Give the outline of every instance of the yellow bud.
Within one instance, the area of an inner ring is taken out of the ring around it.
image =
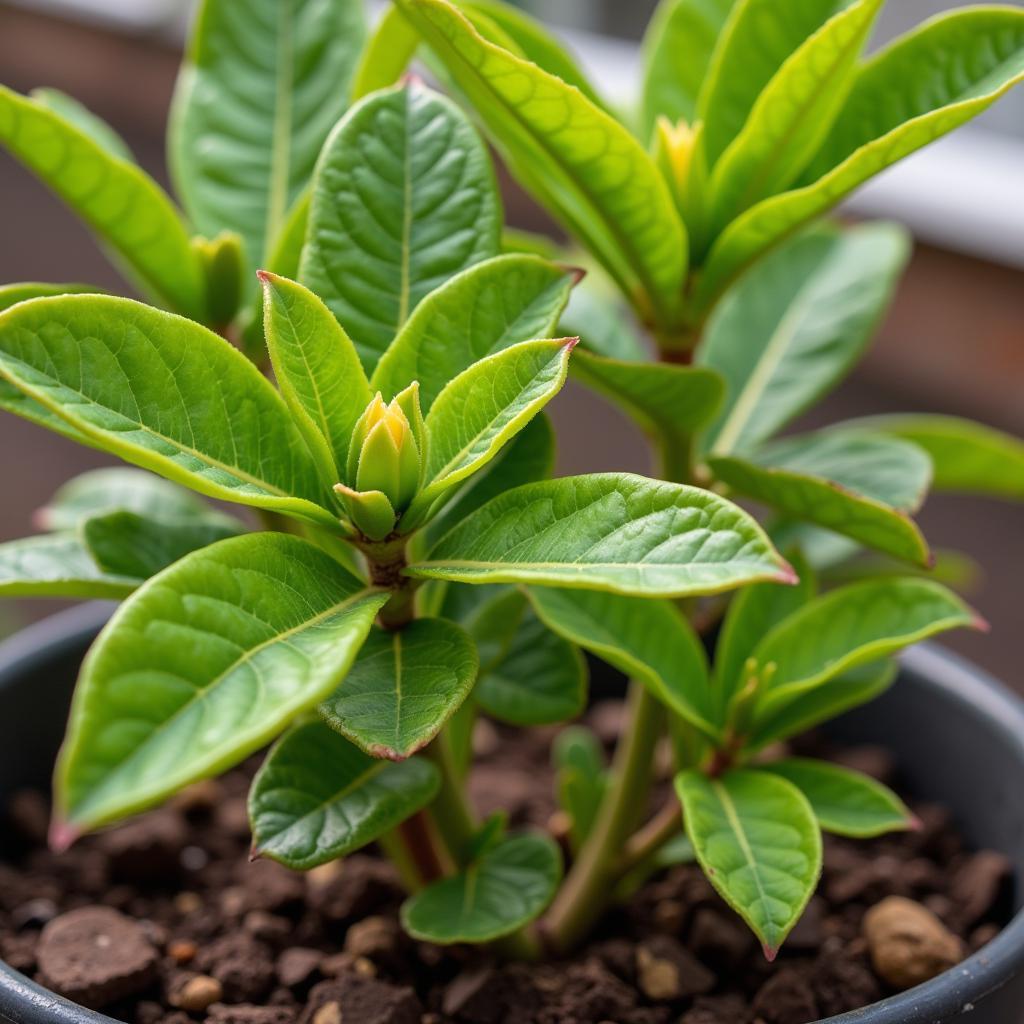
[[[421,457],[415,433],[397,398],[387,405],[378,392],[354,428],[347,465],[347,478],[349,485],[361,492],[378,491],[385,495],[396,513],[400,513],[407,507],[419,488],[421,472]]]

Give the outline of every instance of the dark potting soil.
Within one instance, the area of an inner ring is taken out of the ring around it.
[[[43,846],[48,816],[46,798],[38,792],[19,792],[9,802],[0,870],[0,954],[10,965],[76,1001],[138,1024],[774,1024],[800,1024],[854,1009],[949,966],[992,939],[1010,915],[1010,865],[998,853],[968,851],[942,808],[918,805],[919,831],[857,842],[826,837],[823,883],[774,964],[767,964],[755,940],[692,864],[672,867],[651,878],[627,903],[608,912],[590,944],[571,959],[534,965],[495,963],[485,951],[413,942],[400,931],[396,914],[404,895],[390,866],[370,851],[298,876],[267,860],[249,863],[245,770],[196,786],[167,806],[55,856]],[[484,723],[475,736],[478,760],[469,788],[482,814],[504,806],[514,826],[557,827],[548,752],[552,732],[501,731]],[[836,760],[897,784],[888,755],[874,747],[828,752]],[[603,704],[591,711],[590,724],[610,745],[619,724],[619,705]],[[802,753],[823,753],[811,738],[798,744]]]

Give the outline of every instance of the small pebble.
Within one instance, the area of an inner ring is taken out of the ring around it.
[[[868,911],[864,918],[863,929],[873,966],[880,977],[897,989],[904,990],[927,981],[956,964],[963,958],[962,942],[947,929],[937,917],[922,905],[901,897],[888,897]]]
[[[221,983],[216,979],[207,975],[196,975],[188,980],[179,990],[170,996],[170,1001],[173,1005],[192,1013],[203,1012],[209,1007],[223,998],[223,989]]]

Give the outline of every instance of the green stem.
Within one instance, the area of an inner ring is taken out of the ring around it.
[[[443,730],[425,750],[425,755],[432,760],[439,770],[441,778],[440,790],[430,809],[446,849],[454,866],[459,869],[465,866],[470,845],[479,828],[476,818],[465,797],[455,766],[446,731]]]
[[[612,771],[612,780],[596,821],[542,926],[545,942],[557,953],[567,952],[580,941],[604,911],[618,875],[618,863],[622,849],[645,807],[652,776],[652,756],[663,723],[663,708],[641,683],[634,680],[630,684],[627,700],[627,726],[617,745]]]

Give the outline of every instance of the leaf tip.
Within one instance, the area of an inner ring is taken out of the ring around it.
[[[585,268],[567,264],[559,264],[565,273],[571,277],[571,287],[574,287],[581,283],[588,273]]]
[[[404,89],[417,90],[421,90],[427,87],[423,77],[415,71],[408,71],[401,77],[401,84]]]
[[[924,827],[924,822],[915,814],[909,813],[906,819],[906,827],[908,831],[917,832],[921,832]]]
[[[989,633],[991,630],[991,626],[987,619],[986,619],[976,611],[972,613],[972,618],[970,623],[970,627],[982,633]]]
[[[54,818],[50,824],[48,832],[48,846],[53,853],[60,854],[66,852],[77,840],[82,834],[82,830],[77,826],[69,822]]]
[[[372,757],[397,763],[407,760],[410,755],[414,751],[407,753],[400,752],[383,744],[371,744],[366,749],[367,753]]]
[[[256,841],[254,840],[250,848],[248,855],[248,862],[253,863],[262,858],[262,851],[258,846]]]
[[[777,946],[772,946],[767,943],[762,943],[762,948],[764,956],[768,963],[773,963],[778,955],[779,950]]]
[[[572,352],[580,342],[580,336],[563,339],[563,344],[567,355],[572,353]]]
[[[791,564],[783,559],[777,572],[773,578],[774,581],[784,585],[794,586],[800,583],[800,577]]]

